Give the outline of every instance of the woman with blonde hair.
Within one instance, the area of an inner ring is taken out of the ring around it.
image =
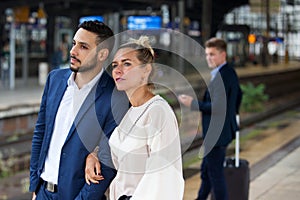
[[[179,200],[183,199],[184,183],[182,172],[182,166],[179,130],[176,117],[172,109],[166,101],[160,96],[153,93],[154,85],[150,79],[153,74],[154,56],[154,51],[149,43],[149,38],[146,36],[142,36],[137,40],[133,39],[119,47],[113,59],[112,66],[112,75],[118,90],[125,91],[131,104],[131,106],[118,127],[116,127],[109,140],[113,164],[117,170],[117,174],[110,186],[110,200],[167,200],[165,199]],[[105,178],[95,172],[100,172],[100,166],[93,152],[87,159],[86,179],[87,183],[91,182],[95,184]]]

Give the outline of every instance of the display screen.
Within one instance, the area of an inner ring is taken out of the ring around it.
[[[93,20],[91,21],[96,20],[97,20],[101,22],[105,21],[104,20],[102,16],[83,16],[85,17],[81,17],[79,20],[79,22],[80,24],[85,21],[88,21]]]
[[[127,28],[130,30],[146,30],[157,29],[161,28],[161,24],[162,20],[160,16],[129,16],[127,19]]]

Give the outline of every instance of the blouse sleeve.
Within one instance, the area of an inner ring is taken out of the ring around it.
[[[179,200],[183,199],[184,183],[182,172],[181,150],[179,133],[177,121],[174,113],[168,105],[164,103],[151,106],[149,110],[148,121],[146,129],[148,137],[148,142],[149,156],[146,165],[146,170],[133,195],[132,200],[145,199],[153,200],[154,199],[159,200],[170,199]]]

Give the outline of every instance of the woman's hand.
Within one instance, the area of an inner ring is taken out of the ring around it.
[[[101,174],[101,168],[100,163],[98,159],[97,154],[95,156],[95,152],[93,152],[89,154],[86,159],[85,176],[86,183],[89,185],[90,185],[90,182],[97,184],[100,183],[98,182],[104,179],[104,178]]]

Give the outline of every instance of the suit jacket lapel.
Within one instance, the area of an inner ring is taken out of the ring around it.
[[[67,137],[66,141],[70,138],[75,131],[77,126],[79,125],[83,117],[84,117],[91,107],[92,105],[93,107],[103,92],[104,90],[105,85],[106,87],[108,76],[109,76],[106,71],[104,71],[99,80],[91,90],[84,101],[77,114],[74,120],[73,124]]]
[[[223,84],[222,73],[227,69],[228,65],[229,64],[224,64],[226,65],[222,66],[216,74],[213,80],[210,81],[205,92],[204,98],[210,98],[211,100],[211,96],[209,96],[213,93],[214,87],[218,86],[219,84]]]

